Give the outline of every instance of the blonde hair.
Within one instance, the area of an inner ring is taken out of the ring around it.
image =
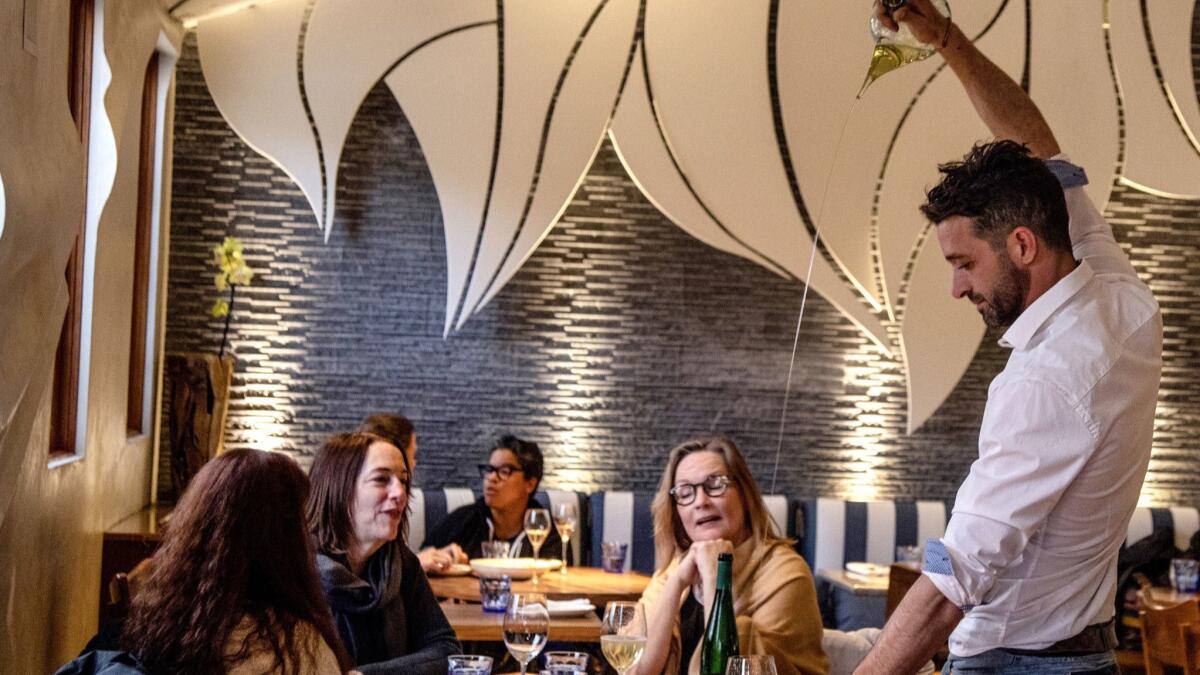
[[[758,544],[787,540],[775,534],[760,490],[742,454],[731,440],[723,437],[707,437],[689,441],[679,445],[671,450],[656,494],[652,504],[656,558],[656,570],[661,571],[677,556],[686,551],[692,543],[678,515],[676,506],[670,492],[674,485],[677,467],[684,457],[697,452],[712,452],[722,456],[734,488],[739,489],[745,510],[745,518],[749,523],[752,539]]]

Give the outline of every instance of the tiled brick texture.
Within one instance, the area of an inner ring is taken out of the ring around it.
[[[539,441],[547,456],[547,484],[587,490],[611,488],[654,489],[667,448],[692,435],[719,431],[737,439],[765,489],[771,484],[784,386],[802,288],[748,262],[713,250],[676,228],[640,195],[607,144],[564,217],[507,287],[460,331],[444,339],[445,253],[438,201],[417,140],[394,100],[382,87],[369,96],[352,128],[342,163],[337,223],[326,245],[301,193],[282,172],[241,142],[216,111],[201,75],[191,36],[178,71],[167,350],[216,349],[221,324],[206,314],[213,297],[209,249],[227,233],[240,237],[259,276],[236,305],[231,343],[238,360],[228,435],[228,445],[284,449],[304,461],[329,433],[348,428],[367,412],[400,408],[416,421],[420,448],[419,483],[427,487],[475,483],[474,467],[492,435],[505,430]],[[948,402],[914,435],[905,436],[905,388],[901,364],[883,358],[848,320],[819,297],[810,297],[803,328],[776,489],[798,496],[950,498],[971,464],[989,380],[1002,368],[1006,355],[991,333]],[[1200,203],[1165,200],[1118,187],[1109,210],[1117,233],[1163,305],[1167,340],[1155,458],[1146,490],[1155,501],[1200,501],[1200,375],[1200,255]]]

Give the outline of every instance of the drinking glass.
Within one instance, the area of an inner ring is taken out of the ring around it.
[[[539,582],[539,571],[536,566],[540,549],[548,536],[551,526],[551,521],[549,513],[546,509],[528,509],[525,514],[524,525],[524,531],[534,550],[535,568],[533,574],[532,583],[536,586]]]
[[[922,547],[913,545],[900,545],[896,547],[895,563],[915,563],[919,565],[921,562],[923,552]]]
[[[606,572],[615,573],[623,573],[628,547],[628,543],[612,542],[603,542],[601,546],[602,553],[601,562],[602,569]]]
[[[491,559],[500,558],[505,558],[509,557],[510,551],[510,546],[509,542],[496,540],[482,541],[481,546],[482,557]]]
[[[479,577],[481,606],[484,612],[505,612],[509,602],[511,591],[511,578],[505,574],[499,577]]]
[[[572,652],[556,651],[544,653],[544,661],[545,671],[550,675],[587,675],[588,655],[582,652]]]
[[[453,655],[448,657],[448,675],[490,675],[493,661],[491,657],[475,655]]]
[[[562,565],[560,571],[563,575],[567,574],[569,542],[577,526],[578,521],[577,506],[573,503],[560,503],[554,507],[554,521],[562,543]]]
[[[1193,559],[1177,558],[1171,560],[1170,575],[1170,580],[1172,587],[1177,593],[1188,594],[1196,593],[1200,582],[1200,562]]]
[[[541,651],[548,639],[549,617],[545,596],[540,594],[515,593],[511,595],[508,607],[505,612],[503,623],[504,641],[509,653],[521,664],[521,674],[525,675],[527,666]]]
[[[643,654],[646,642],[646,624],[643,610],[636,602],[614,602],[607,603],[602,623],[601,640],[602,652],[609,663],[620,675],[624,675],[637,664]]]
[[[777,675],[773,657],[769,655],[749,655],[747,656],[735,656],[729,658],[725,674],[730,675]]]

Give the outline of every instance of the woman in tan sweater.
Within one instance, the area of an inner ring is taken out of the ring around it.
[[[718,437],[687,442],[671,450],[653,505],[657,570],[641,599],[646,612],[648,631],[647,647],[635,671],[639,675],[695,675],[699,672],[700,650],[706,619],[715,593],[717,553],[733,552],[733,594],[740,653],[773,655],[779,675],[825,675],[828,663],[821,647],[822,627],[811,570],[787,540],[774,535],[761,494],[740,452],[730,440]]]

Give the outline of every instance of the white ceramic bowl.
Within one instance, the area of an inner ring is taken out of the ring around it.
[[[557,569],[562,565],[560,560],[541,559],[536,561],[532,558],[477,558],[469,560],[471,567],[478,576],[485,577],[497,577],[506,575],[515,580],[522,580],[531,578],[536,570],[543,572]]]

